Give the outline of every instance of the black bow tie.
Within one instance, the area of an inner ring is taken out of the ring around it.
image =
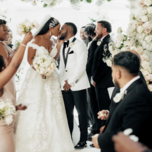
[[[66,42],[64,42],[64,46],[65,48],[69,46],[69,40]]]

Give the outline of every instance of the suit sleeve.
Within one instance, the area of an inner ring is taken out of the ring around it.
[[[71,76],[70,79],[68,81],[69,84],[75,84],[81,77],[86,70],[86,66],[88,54],[87,47],[86,48],[85,44],[81,43],[82,44],[78,45],[78,47],[76,51],[75,51],[77,58],[77,66],[74,73],[73,74],[72,78]]]
[[[125,109],[122,115],[122,119],[121,126],[116,129],[116,130],[112,132],[108,131],[104,133],[99,135],[98,139],[99,145],[101,149],[105,149],[109,146],[114,147],[114,144],[112,140],[112,136],[116,134],[120,131],[123,131],[129,128],[133,129],[133,135],[138,135],[141,130],[141,128],[150,112],[151,107],[147,105],[147,101],[144,101],[146,100],[141,98],[143,97],[138,97],[140,98],[139,100],[135,99],[136,100],[131,103],[127,104]]]
[[[109,67],[108,67],[106,63],[104,63],[103,58],[103,50],[104,52],[103,48],[105,44],[105,43],[101,45],[98,51],[99,51],[99,56],[97,60],[98,60],[95,66],[93,75],[93,79],[97,84],[99,80],[100,81],[103,76],[107,74],[106,73]]]

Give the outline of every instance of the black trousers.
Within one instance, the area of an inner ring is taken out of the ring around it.
[[[87,140],[87,124],[88,120],[87,120],[88,118],[87,113],[86,94],[86,90],[77,91],[73,91],[69,90],[71,91],[62,91],[64,101],[65,105],[66,112],[69,126],[69,128],[72,136],[74,122],[73,119],[74,121],[73,109],[74,111],[74,106],[76,107],[78,114],[79,121],[80,133],[80,142],[83,142]]]
[[[92,108],[90,100],[90,97],[88,89],[86,89],[87,99],[87,107],[88,121],[88,126],[89,124],[93,125],[94,121],[93,112],[92,113]]]
[[[91,85],[91,86],[88,90],[90,98],[91,109],[92,111],[93,122],[91,132],[92,134],[96,134],[100,132],[99,129],[100,131],[101,124],[101,120],[100,120],[96,117],[98,116],[97,113],[99,112],[99,108],[96,96],[96,94],[94,86]]]
[[[107,88],[100,89],[96,88],[95,87],[97,99],[99,108],[99,111],[105,110],[109,110],[109,107],[111,102]],[[105,125],[106,121],[105,120],[101,120],[101,127]]]

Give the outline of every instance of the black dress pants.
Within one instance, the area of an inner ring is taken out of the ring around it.
[[[99,108],[99,111],[105,110],[109,110],[109,107],[111,102],[107,88],[100,89],[96,88],[95,87],[97,99]],[[101,127],[105,125],[106,121],[105,120],[101,120]]]
[[[96,95],[95,88],[95,87],[91,85],[90,89],[89,87],[88,90],[90,98],[91,110],[92,110],[93,122],[91,132],[92,134],[96,134],[100,132],[99,129],[100,131],[101,124],[101,120],[98,119],[97,117],[98,117],[97,113],[99,112],[99,108]]]
[[[65,105],[66,112],[69,126],[70,132],[72,136],[74,121],[73,122],[74,118],[74,114],[73,116],[74,106],[75,106],[77,110],[78,114],[79,121],[80,133],[80,142],[83,142],[87,140],[87,121],[88,123],[87,109],[86,102],[87,104],[86,95],[86,90],[76,91],[69,90],[69,91],[65,92],[67,91],[62,91],[64,101]]]

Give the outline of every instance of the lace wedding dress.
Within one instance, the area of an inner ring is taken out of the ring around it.
[[[71,138],[68,126],[65,108],[59,83],[58,78],[57,72],[55,71],[49,76],[43,80],[39,73],[34,70],[30,67],[27,72],[25,79],[23,83],[19,94],[18,103],[22,103],[23,105],[27,105],[27,110],[19,113],[17,117],[16,130],[15,136],[16,144],[16,152],[72,152],[74,147]],[[31,43],[28,47],[33,47],[36,51],[36,55],[49,54],[48,50],[41,46]],[[57,53],[55,48],[49,55],[53,56]]]

